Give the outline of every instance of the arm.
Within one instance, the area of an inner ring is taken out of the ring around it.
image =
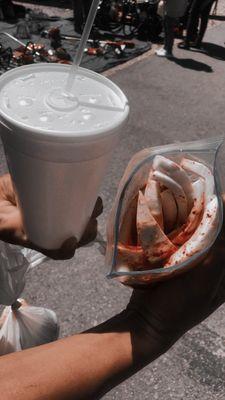
[[[187,273],[171,280],[157,285],[149,290],[134,291],[127,309],[118,315],[85,333],[66,338],[53,343],[1,357],[0,362],[1,400],[89,400],[99,399],[108,391],[158,357],[168,349],[187,331],[207,317],[225,301],[225,273],[224,262],[225,250],[223,234],[221,235],[212,252],[205,261]]]
[[[169,347],[163,345],[154,337],[150,338],[146,333],[133,312],[127,310],[86,333],[81,334],[66,338],[53,343],[1,357],[0,364],[1,400],[7,400],[65,400],[69,399],[78,400],[92,400],[100,398],[103,394],[156,358]]]

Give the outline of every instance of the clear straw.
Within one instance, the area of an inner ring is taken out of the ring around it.
[[[74,59],[73,64],[70,69],[70,70],[66,84],[65,90],[67,93],[71,91],[73,85],[75,74],[81,62],[84,50],[91,31],[98,7],[101,0],[93,0],[90,9],[80,41],[79,46]]]

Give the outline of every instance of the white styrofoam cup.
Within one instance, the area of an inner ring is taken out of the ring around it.
[[[26,232],[30,241],[41,248],[50,249],[58,249],[67,238],[74,237],[79,241],[91,215],[109,162],[129,113],[128,101],[122,91],[113,83],[103,76],[82,68],[77,69],[79,80],[75,81],[74,87],[72,91],[76,96],[68,113],[62,107],[60,96],[52,109],[48,94],[52,91],[54,103],[54,76],[67,76],[69,67],[65,65],[51,64],[37,64],[17,68],[2,75],[0,79],[0,130],[8,165],[18,197]],[[24,112],[24,104],[32,97],[32,105],[28,104]],[[36,84],[36,78],[42,82],[44,76],[46,84]],[[42,104],[41,96],[45,97]]]

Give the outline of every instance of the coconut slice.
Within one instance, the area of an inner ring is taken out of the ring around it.
[[[117,263],[120,267],[124,266],[128,267],[132,269],[136,267],[140,267],[144,265],[146,262],[146,258],[143,250],[141,246],[133,246],[125,245],[121,243],[119,243],[117,247],[117,252],[118,250],[117,257]]]
[[[131,245],[135,243],[137,239],[136,224],[137,201],[137,197],[136,196],[128,205],[127,209],[123,217],[120,229],[119,236],[119,241],[122,243]]]
[[[189,177],[186,172],[180,165],[173,161],[163,156],[159,155],[158,155],[154,158],[153,163],[153,169],[164,173],[169,176],[181,186],[186,196],[188,205],[188,213],[190,212],[193,206],[193,192],[192,183]]]
[[[215,236],[217,230],[218,218],[218,200],[215,194],[208,203],[205,208],[202,220],[195,232],[187,242],[178,250],[173,254],[165,265],[167,267],[181,263],[187,260],[194,255],[199,252],[207,248],[212,242]]]
[[[190,159],[184,158],[181,162],[181,166],[186,170],[195,174],[205,179],[205,183],[206,187],[205,189],[206,195],[206,201],[207,201],[213,196],[215,187],[214,178],[214,177],[210,169],[205,165],[199,162]]]
[[[188,217],[187,221],[181,229],[179,233],[172,238],[170,236],[170,240],[176,245],[181,245],[185,243],[191,236],[194,232],[198,226],[200,222],[204,208],[205,190],[205,183],[203,179],[199,179],[199,180],[193,183],[194,203],[194,205]]]
[[[172,193],[169,189],[165,190],[166,191],[161,192],[161,197],[163,213],[165,231],[168,232],[172,231],[172,229],[176,226],[177,218],[178,213],[177,206],[175,199]]]
[[[150,263],[155,263],[164,260],[170,256],[176,249],[176,248],[167,237],[164,233],[155,219],[152,215],[148,207],[147,202],[144,196],[140,190],[139,192],[137,210],[137,228],[138,236],[141,247],[142,247],[147,258]]]
[[[186,220],[188,215],[188,211],[187,200],[185,193],[182,187],[173,179],[167,175],[159,171],[154,171],[152,175],[153,179],[154,179],[163,185],[170,190],[173,194],[175,198],[177,204],[178,212],[178,223],[184,224]]]
[[[160,191],[160,187],[159,183],[152,179],[151,178],[151,172],[144,192],[145,199],[146,197],[147,204],[151,213],[158,223],[163,230],[163,214],[161,200]]]

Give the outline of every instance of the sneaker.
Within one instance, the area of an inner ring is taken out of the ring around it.
[[[190,46],[197,49],[203,50],[204,48],[201,41],[196,40],[196,42],[195,42]]]
[[[177,47],[181,49],[189,50],[190,46],[189,42],[187,42],[183,41],[183,42],[178,43]]]
[[[169,52],[164,48],[163,47],[161,48],[156,50],[155,53],[156,55],[160,57],[173,58],[173,54]]]

